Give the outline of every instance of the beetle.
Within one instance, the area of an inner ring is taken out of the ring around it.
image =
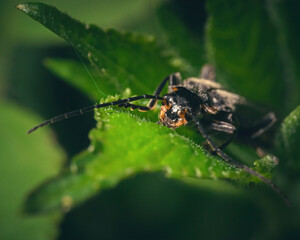
[[[249,115],[244,115],[245,109],[252,111],[253,107],[244,97],[226,90],[220,84],[215,81],[215,72],[213,66],[207,64],[202,67],[201,73],[199,78],[187,78],[183,82],[180,73],[173,73],[162,80],[152,95],[145,94],[124,99],[120,99],[116,101],[93,105],[53,117],[30,129],[27,133],[31,133],[41,127],[90,112],[95,109],[113,106],[135,109],[141,111],[151,111],[159,100],[162,104],[160,111],[158,124],[161,124],[169,128],[174,129],[192,122],[205,140],[211,149],[211,152],[221,157],[224,161],[237,168],[241,169],[250,174],[257,177],[263,182],[268,185],[280,195],[289,206],[290,204],[289,200],[285,194],[270,180],[246,165],[233,159],[222,150],[233,140],[236,135],[242,135],[254,139],[261,135],[273,126],[276,121],[276,117],[273,112],[269,112],[256,121],[249,119]],[[228,140],[218,146],[208,132],[211,131],[224,133],[229,136]],[[131,103],[141,99],[150,99],[147,106],[138,105]],[[160,94],[168,82],[168,93],[160,97]]]

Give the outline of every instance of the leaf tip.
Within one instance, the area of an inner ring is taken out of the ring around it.
[[[16,8],[22,11],[26,12],[27,10],[26,4],[19,4],[15,6],[17,7]]]

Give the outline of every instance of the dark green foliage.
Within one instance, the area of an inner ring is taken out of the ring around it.
[[[101,86],[101,91],[106,94],[122,93],[126,87],[130,87],[133,94],[137,94],[141,91],[146,92],[152,92],[155,88],[158,81],[170,73],[180,69],[171,66],[171,58],[163,55],[162,49],[156,45],[153,37],[148,37],[131,33],[120,32],[112,29],[104,30],[93,25],[84,24],[72,18],[53,7],[40,3],[19,4],[17,7],[71,44],[78,51],[80,55],[94,67],[94,73],[99,81],[97,85]]]
[[[86,208],[89,203],[104,198],[108,194],[116,190],[115,186],[126,194],[114,193],[122,199],[126,199],[127,195],[140,194],[147,206],[152,200],[151,184],[147,185],[147,179],[153,177],[161,188],[178,184],[180,193],[184,194],[186,188],[191,188],[196,200],[192,203],[183,200],[170,210],[178,209],[185,213],[185,204],[190,211],[189,215],[176,213],[173,217],[184,226],[180,218],[191,218],[183,228],[163,238],[168,239],[191,239],[204,236],[219,239],[223,237],[205,230],[223,217],[219,214],[231,204],[242,211],[235,214],[246,225],[246,219],[250,219],[251,225],[255,230],[248,232],[231,224],[231,212],[224,215],[223,233],[229,238],[230,233],[237,231],[236,235],[231,235],[233,239],[245,238],[245,231],[250,238],[273,238],[279,234],[283,236],[290,230],[297,232],[300,193],[296,189],[299,184],[299,155],[297,151],[299,144],[299,107],[290,114],[282,123],[277,134],[276,146],[267,150],[279,156],[279,166],[276,165],[276,158],[270,154],[258,160],[255,151],[251,147],[237,143],[232,143],[227,150],[236,160],[242,161],[265,176],[271,178],[276,168],[276,179],[281,188],[290,196],[296,209],[293,213],[285,207],[283,201],[266,186],[250,183],[259,183],[258,179],[227,164],[219,158],[208,153],[203,145],[201,136],[192,128],[184,127],[174,131],[156,124],[159,106],[150,113],[133,112],[115,107],[96,110],[94,115],[98,125],[89,132],[90,147],[73,158],[59,175],[39,185],[28,197],[24,208],[27,213],[43,213],[58,209],[69,211],[72,207],[77,206],[67,217],[67,221],[85,223],[76,214],[89,212]],[[61,59],[48,59],[45,63],[49,69],[85,94],[94,101],[106,102],[133,95],[151,94],[162,79],[171,73],[179,71],[186,77],[197,76],[201,66],[207,62],[214,64],[217,71],[217,79],[228,88],[257,102],[270,107],[278,114],[279,120],[299,104],[299,73],[296,67],[300,54],[296,54],[299,48],[294,39],[298,36],[294,32],[297,27],[297,17],[289,1],[285,3],[274,1],[241,1],[237,0],[223,1],[178,1],[171,2],[167,1],[157,6],[156,19],[160,27],[156,37],[152,37],[109,29],[105,30],[94,25],[84,24],[53,7],[40,3],[27,3],[16,6],[21,10],[71,44],[78,55],[80,61]],[[176,190],[168,192],[161,189],[160,195],[164,199],[173,200],[183,198]],[[126,183],[138,178],[146,185],[133,183],[143,191],[126,189]],[[62,231],[62,237],[66,234],[76,238],[82,236],[66,232],[66,225]],[[111,204],[122,212],[128,209],[119,207],[118,202]],[[291,224],[280,222],[289,215]],[[162,176],[176,180],[166,182]],[[287,171],[294,173],[293,177],[286,176]],[[199,212],[206,213],[203,218],[199,219]],[[233,189],[232,183],[241,189]],[[102,230],[91,227],[91,231]],[[191,206],[196,208],[195,213],[191,210]],[[75,233],[82,231],[75,228]],[[145,100],[139,103],[146,105]],[[294,14],[288,15],[289,10]],[[168,210],[168,206],[161,208]],[[224,229],[233,231],[228,233]]]
[[[271,106],[282,113],[287,114],[287,110],[297,105],[298,92],[292,86],[300,88],[295,74],[298,70],[292,65],[293,59],[291,54],[293,50],[289,46],[285,36],[281,25],[276,29],[276,23],[273,18],[279,21],[278,17],[276,1],[246,1],[248,2],[234,0],[226,1],[218,0],[220,1],[207,1],[207,8],[210,14],[207,24],[207,43],[208,58],[216,67],[220,80],[227,84],[230,88],[247,97],[254,100],[263,102],[267,106]],[[300,48],[295,45],[295,49]]]
[[[277,146],[282,158],[286,157],[284,164],[287,164],[295,170],[299,172],[300,168],[300,156],[298,151],[294,151],[300,146],[300,133],[299,135],[300,127],[300,106],[299,106],[285,118],[282,124],[279,132],[277,138]]]

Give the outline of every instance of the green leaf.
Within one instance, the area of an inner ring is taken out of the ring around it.
[[[98,128],[91,131],[90,136],[92,144],[89,149],[73,159],[70,169],[57,178],[40,186],[29,198],[25,209],[29,212],[39,212],[48,211],[57,208],[65,209],[83,202],[100,191],[106,188],[112,188],[122,180],[142,172],[163,172],[168,177],[184,180],[188,177],[199,179],[230,179],[245,184],[251,182],[260,182],[257,178],[250,176],[244,172],[229,165],[222,160],[207,153],[204,149],[187,138],[168,128],[153,123],[134,115],[130,115],[127,111],[118,111],[114,108],[97,110],[96,118],[98,122]],[[258,167],[265,174],[269,175],[271,168],[267,161],[262,160],[265,162],[258,161]]]
[[[240,183],[259,182],[257,178],[227,164],[217,157],[209,155],[203,148],[188,138],[184,130],[175,131],[156,124],[158,112],[140,113],[134,113],[114,107],[96,110],[97,129],[93,130],[90,135],[92,143],[88,151],[73,159],[71,169],[67,169],[59,176],[43,184],[30,195],[25,208],[27,212],[42,212],[60,207],[65,210],[84,201],[103,189],[113,187],[121,181],[131,176],[145,171],[158,172],[164,172],[167,177],[182,179],[188,177],[214,179],[220,178],[234,180]],[[175,69],[170,63],[172,59],[163,55],[163,49],[157,46],[152,39],[128,33],[122,33],[112,30],[104,31],[93,25],[85,25],[71,18],[55,8],[39,3],[18,4],[20,9],[72,44],[83,57],[82,62],[88,60],[92,66],[91,70],[97,75],[97,83],[105,93],[123,93],[129,86],[134,94],[152,92],[159,81]],[[53,60],[46,63],[52,70],[70,81],[74,77],[72,84],[91,94],[92,98],[96,98],[96,93],[86,81],[88,77],[79,78],[84,75],[83,67],[72,61],[65,61]],[[263,163],[258,165],[265,175],[269,174],[271,168],[263,168],[267,165]],[[187,63],[177,63],[177,67],[187,66]],[[106,101],[116,100],[116,98],[109,97]],[[186,56],[191,55],[191,49],[189,51]],[[196,66],[196,59],[192,61]]]
[[[66,14],[61,12],[54,7],[39,3],[27,3],[20,4],[16,7],[21,10],[34,19],[70,43],[82,57],[82,62],[89,61],[93,69],[91,72],[95,76],[95,80],[100,89],[98,92],[105,95],[108,94],[122,93],[128,87],[132,88],[132,94],[137,94],[152,93],[160,81],[168,75],[176,71],[180,70],[179,66],[174,66],[175,61],[163,53],[163,49],[157,45],[153,38],[134,34],[121,32],[114,30],[103,30],[96,26],[84,24],[70,17]]]
[[[94,85],[90,75],[88,73],[86,69],[82,63],[73,60],[61,59],[47,59],[45,62],[46,67],[52,71],[55,74],[63,79],[72,86],[75,87],[80,90],[93,100],[98,100],[99,98],[99,93],[97,90],[97,86]]]
[[[171,51],[180,59],[186,63],[186,70],[188,73],[188,77],[193,76],[198,76],[201,68],[206,62],[205,57],[206,59],[204,48],[204,26],[206,14],[204,7],[204,1],[198,1],[187,4],[181,1],[169,1],[162,4],[157,10],[158,21],[162,29],[159,33],[162,39],[165,43],[165,47]],[[185,19],[193,19],[192,22],[186,22]],[[189,16],[183,15],[186,11]],[[196,26],[196,29],[192,28],[191,25]]]
[[[206,30],[206,42],[209,61],[213,63],[217,70],[218,79],[227,85],[234,91],[248,98],[268,105],[279,111],[283,111],[282,103],[287,104],[284,94],[287,86],[283,80],[284,76],[282,61],[278,48],[278,44],[276,38],[277,32],[266,11],[264,1],[247,1],[231,0],[227,1],[217,0],[218,1],[207,0],[207,9],[209,13],[209,17]]]
[[[22,215],[22,209],[23,201],[31,189],[45,179],[55,176],[61,167],[61,161],[64,157],[64,153],[57,145],[53,143],[53,139],[50,138],[47,129],[43,130],[37,135],[28,136],[25,131],[39,120],[34,118],[23,109],[11,103],[0,103],[0,104],[1,111],[0,122],[0,130],[1,134],[0,145],[1,158],[0,179],[1,198],[0,199],[0,229],[0,239],[26,239],[30,240],[47,239],[53,239],[57,234],[56,226],[59,219],[59,215],[37,216],[30,216]]]
[[[81,203],[84,200],[96,193],[98,189],[95,184],[96,180],[90,177],[85,174],[73,174],[71,171],[66,173],[43,184],[34,191],[29,196],[26,200],[24,210],[28,213],[37,213],[46,212],[54,209],[59,207],[63,211],[68,211],[75,204]]]
[[[300,31],[299,33],[300,24],[299,20],[300,2],[298,1],[289,0],[281,1],[273,0],[269,0],[266,6],[271,20],[277,31],[276,39],[278,44],[278,52],[280,55],[282,63],[284,76],[281,78],[284,83],[285,89],[284,103],[286,107],[285,110],[285,115],[291,111],[299,104],[300,100],[300,94],[299,96],[300,88],[300,70],[298,66],[300,59],[300,46],[298,40],[300,37]]]
[[[281,125],[279,133],[277,137],[277,147],[279,150],[281,158],[283,161],[283,163],[288,164],[291,168],[299,170],[300,168],[300,155],[299,151],[300,141],[300,106],[299,106],[285,118]]]

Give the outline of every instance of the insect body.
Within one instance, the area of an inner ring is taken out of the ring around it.
[[[246,99],[234,93],[229,92],[223,89],[222,86],[214,81],[215,75],[213,68],[209,65],[205,65],[202,69],[201,78],[189,78],[183,81],[179,73],[172,74],[164,79],[158,86],[153,95],[146,95],[137,96],[106,103],[94,105],[54,117],[36,126],[28,131],[28,134],[43,126],[93,111],[94,109],[112,106],[116,106],[144,111],[152,110],[158,101],[161,101],[162,105],[160,110],[158,123],[170,128],[174,129],[188,123],[193,123],[206,141],[214,153],[218,155],[226,162],[238,168],[242,169],[248,173],[257,177],[262,181],[270,186],[289,204],[289,200],[273,182],[251,168],[233,159],[221,150],[230,143],[234,136],[241,133],[246,134],[252,139],[262,134],[272,126],[276,120],[274,113],[269,113],[257,121],[249,125],[248,123],[244,124],[244,119],[240,118],[236,113],[244,107],[249,105]],[[212,131],[228,134],[229,136],[228,140],[219,146],[214,142],[208,133]],[[146,107],[131,103],[141,99],[151,99]],[[168,82],[168,93],[162,96],[160,94]]]

